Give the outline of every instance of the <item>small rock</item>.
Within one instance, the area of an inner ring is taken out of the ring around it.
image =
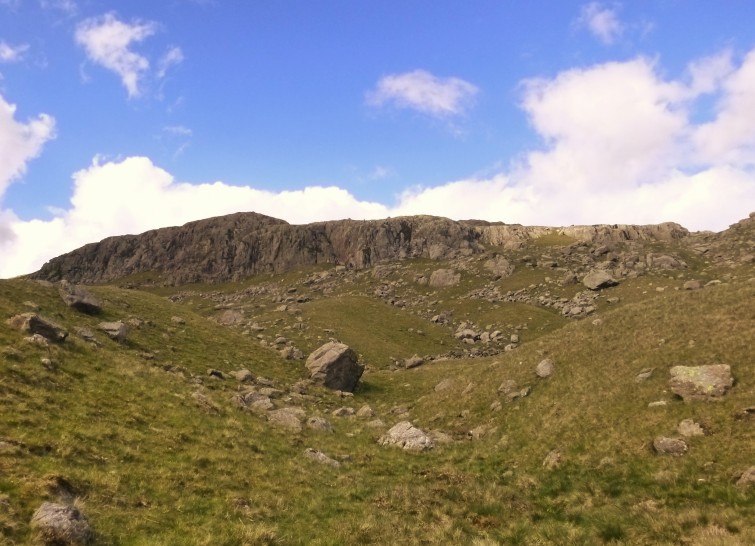
[[[171,318],[171,322],[178,325],[185,325],[186,323],[185,319],[179,316],[172,316]]]
[[[668,405],[668,402],[665,400],[657,400],[659,401],[655,401],[648,403],[648,408],[663,407]]]
[[[688,280],[690,281],[686,281],[683,285],[683,289],[686,290],[698,290],[702,288],[702,283],[698,280]]]
[[[677,428],[678,433],[684,437],[688,437],[701,436],[705,434],[703,429],[700,424],[691,419],[683,419],[679,424]]]
[[[356,412],[355,412],[354,408],[345,406],[332,411],[331,415],[338,417],[345,417],[354,416]]]
[[[244,317],[240,311],[236,310],[225,310],[216,319],[219,324],[226,326],[233,326],[238,324],[242,322]]]
[[[302,428],[302,419],[306,416],[305,411],[299,408],[287,407],[269,412],[267,416],[269,422],[275,426],[286,429],[292,432],[301,432]]]
[[[127,325],[120,321],[115,322],[102,322],[98,324],[98,329],[104,332],[112,339],[121,342],[125,340],[128,333]]]
[[[654,439],[653,444],[654,450],[659,454],[666,455],[681,456],[687,451],[688,447],[686,443],[682,439],[659,436]]]
[[[671,391],[681,397],[686,401],[697,400],[710,400],[723,397],[733,384],[733,378],[731,374],[730,366],[721,364],[691,367],[687,366],[675,366],[671,368],[669,384]]]
[[[755,466],[751,466],[741,474],[736,483],[737,486],[742,487],[748,487],[755,483]]]
[[[207,372],[207,376],[222,380],[224,379],[224,375],[221,370],[213,369],[208,369]]]
[[[306,423],[308,428],[315,430],[328,432],[332,432],[333,428],[331,424],[325,419],[321,417],[313,416],[308,419]]]
[[[609,287],[614,286],[619,283],[606,271],[599,269],[593,269],[583,278],[582,282],[589,290],[598,290]]]
[[[7,322],[9,326],[15,329],[32,334],[39,334],[49,341],[57,343],[63,342],[68,335],[68,332],[59,326],[35,313],[24,313],[12,317]]]
[[[239,382],[250,382],[254,381],[254,376],[250,370],[246,369],[241,369],[241,370],[229,372],[229,375],[234,378]]]
[[[311,448],[307,448],[304,452],[304,456],[309,459],[318,463],[337,468],[341,466],[341,463],[331,458],[322,452]]]
[[[635,382],[638,383],[642,382],[650,378],[654,372],[654,368],[645,368],[639,372],[635,378]]]
[[[59,293],[64,302],[70,307],[80,312],[92,315],[100,313],[102,309],[100,302],[91,292],[82,286],[78,285],[74,285],[64,280],[60,282]]]
[[[416,354],[413,357],[407,358],[404,362],[404,367],[407,369],[415,368],[424,364],[424,359]]]
[[[543,359],[537,366],[535,372],[538,377],[543,378],[547,378],[551,376],[554,372],[555,368],[554,362],[550,359]]]
[[[402,421],[393,426],[379,441],[379,445],[390,446],[396,446],[408,451],[422,451],[430,449],[434,447],[434,442],[425,432],[418,428],[413,426],[411,422],[406,421]]]
[[[368,405],[364,405],[355,413],[358,418],[366,419],[374,417],[375,413],[373,409]]]
[[[452,269],[439,269],[432,272],[429,281],[429,285],[432,287],[439,288],[448,287],[456,285],[460,282],[461,275]]]
[[[454,381],[452,379],[448,378],[443,380],[437,384],[434,388],[435,392],[441,392],[450,388],[454,385]]]
[[[542,467],[548,470],[552,470],[559,467],[563,461],[563,457],[558,450],[552,450],[547,454],[542,463]]]
[[[90,543],[93,539],[93,533],[87,518],[80,510],[75,507],[55,503],[45,502],[37,509],[31,520],[31,528],[38,542],[47,545],[70,546],[82,546]]]
[[[34,335],[24,338],[25,342],[45,348],[50,346],[46,338],[39,334],[32,334]]]

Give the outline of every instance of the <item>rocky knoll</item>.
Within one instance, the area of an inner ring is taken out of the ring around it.
[[[575,226],[568,228],[529,227],[476,221],[457,221],[431,216],[412,216],[370,221],[340,220],[293,226],[282,220],[248,212],[196,221],[183,226],[152,230],[142,234],[107,238],[51,260],[31,277],[53,281],[65,279],[74,283],[101,283],[145,272],[159,272],[165,281],[175,284],[237,280],[259,273],[281,273],[303,266],[319,264],[338,264],[360,269],[382,262],[410,258],[448,259],[481,252],[486,244],[506,247],[509,242],[514,246],[526,240],[549,234],[558,234],[592,242],[635,240],[667,240],[686,236],[688,232],[676,224],[662,224],[655,226]]]

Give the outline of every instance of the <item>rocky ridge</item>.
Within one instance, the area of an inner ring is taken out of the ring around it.
[[[647,226],[616,225],[576,226],[562,228],[532,227],[475,221],[457,221],[431,216],[414,216],[365,221],[343,220],[297,225],[256,213],[246,212],[192,222],[180,227],[163,228],[136,235],[112,237],[85,246],[49,261],[31,277],[52,281],[67,280],[74,283],[94,284],[148,272],[158,272],[166,283],[219,282],[238,280],[259,273],[283,273],[299,267],[321,264],[337,264],[356,269],[364,269],[383,262],[412,258],[446,260],[481,253],[487,245],[517,250],[528,240],[551,235],[600,244],[627,241],[666,241],[688,237],[688,231],[677,224],[669,223]]]

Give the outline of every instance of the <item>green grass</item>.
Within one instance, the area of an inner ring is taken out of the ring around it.
[[[303,282],[314,269],[217,286],[149,287],[151,293],[105,286],[93,288],[107,309],[102,317],[87,317],[64,307],[54,288],[23,280],[0,281],[0,319],[25,310],[24,301],[36,302],[42,313],[69,329],[95,326],[101,320],[142,319],[123,345],[102,337],[99,349],[71,336],[64,344],[46,349],[24,343],[22,335],[0,324],[0,531],[7,544],[30,543],[30,516],[41,502],[56,498],[49,485],[56,475],[71,482],[96,531],[98,544],[452,544],[746,544],[755,542],[753,493],[734,486],[732,475],[751,465],[752,425],[733,416],[754,401],[751,341],[755,336],[754,285],[743,280],[694,292],[673,290],[700,270],[629,279],[606,294],[620,296],[619,304],[598,303],[601,322],[566,320],[552,310],[525,305],[461,299],[468,291],[492,281],[475,258],[463,264],[461,285],[438,291],[414,283],[414,277],[439,266],[427,261],[406,262],[388,277],[402,299],[427,298],[418,307],[396,308],[372,295],[378,281],[368,272],[343,272],[331,293],[324,295]],[[302,399],[286,393],[276,404],[301,406],[309,416],[326,416],[336,431],[287,434],[271,427],[261,416],[238,410],[230,402],[238,383],[207,378],[208,367],[229,371],[245,367],[283,389],[306,376],[302,362],[285,362],[241,327],[225,328],[210,320],[218,311],[211,293],[218,293],[263,327],[265,340],[283,334],[307,352],[333,335],[357,349],[369,367],[353,399],[343,399],[315,387]],[[451,309],[455,322],[468,318],[481,326],[527,325],[520,348],[495,357],[434,361],[412,370],[390,370],[391,358],[444,353],[457,346],[450,327],[429,323],[427,314]],[[419,455],[382,447],[375,442],[385,429],[368,427],[363,419],[332,417],[329,412],[346,404],[356,409],[368,403],[388,427],[402,419],[393,409],[401,405],[416,425],[449,433],[456,441]],[[685,404],[667,392],[668,369],[675,364],[730,363],[737,384],[721,402]],[[689,440],[690,451],[680,459],[655,456],[649,446],[656,434],[674,435],[678,422],[691,417],[704,424],[710,435]],[[514,276],[494,282],[503,292],[544,282],[545,272],[518,265]],[[529,396],[509,404],[495,391],[505,378],[532,389]],[[313,299],[279,313],[276,297],[293,285]],[[301,456],[307,446],[344,460],[341,469],[322,467]],[[546,355],[556,360],[556,374],[546,381],[534,377],[534,366]],[[554,448],[564,456],[560,467],[547,471],[540,463]],[[191,396],[199,389],[219,410],[208,413]],[[656,368],[650,380],[635,384],[634,375],[647,366]],[[180,305],[163,297],[184,291],[193,293]],[[482,425],[489,431],[478,440],[467,439],[467,432]],[[263,286],[270,290],[261,296],[244,295],[245,289]],[[445,378],[454,381],[449,389],[436,393],[435,386]],[[666,407],[648,408],[648,402],[666,398]],[[732,270],[744,280],[752,276],[752,269]],[[729,271],[710,269],[705,275],[715,279]],[[53,359],[54,367],[43,366],[41,358]],[[550,239],[535,244],[568,244]]]

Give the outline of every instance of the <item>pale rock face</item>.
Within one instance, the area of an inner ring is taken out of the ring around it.
[[[380,445],[389,446],[396,446],[408,451],[425,451],[434,447],[434,443],[431,437],[419,428],[415,427],[409,421],[402,421],[393,426],[379,441]]]

